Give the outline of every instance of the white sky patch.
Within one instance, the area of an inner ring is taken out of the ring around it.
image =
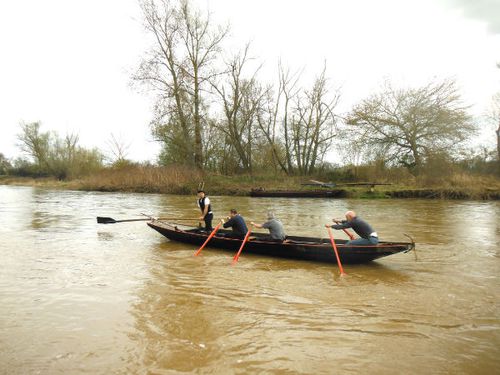
[[[486,22],[489,32],[500,34],[500,1],[496,0],[443,0],[452,7],[458,8],[462,12],[465,17],[477,19]]]
[[[209,8],[215,21],[222,23],[230,21],[232,28],[230,46],[243,48],[245,42],[252,41],[251,55],[264,65],[259,75],[262,80],[276,84],[278,58],[293,70],[304,69],[303,85],[309,85],[315,75],[319,74],[325,61],[332,84],[341,87],[342,98],[339,110],[346,112],[357,102],[380,88],[384,78],[405,86],[421,85],[433,79],[456,78],[462,89],[464,101],[472,105],[474,115],[481,115],[490,104],[491,96],[500,90],[500,70],[495,66],[500,60],[500,39],[497,7],[488,7],[488,1],[478,1],[481,12],[459,0],[423,1],[370,0],[336,1],[197,0],[192,4]],[[136,160],[154,160],[159,150],[158,144],[151,140],[148,124],[151,119],[152,99],[129,87],[130,78],[149,42],[142,28],[140,10],[135,0],[80,1],[72,0],[18,0],[0,3],[0,152],[9,157],[20,156],[16,141],[20,121],[42,121],[44,131],[55,130],[62,135],[73,132],[79,134],[82,145],[106,150],[111,132],[130,145],[128,157]]]

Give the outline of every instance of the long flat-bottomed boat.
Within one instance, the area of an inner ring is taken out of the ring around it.
[[[332,263],[338,263],[329,238],[304,237],[300,236],[287,236],[286,240],[282,242],[269,241],[264,238],[266,234],[253,232],[244,247],[244,253],[250,253],[268,256]],[[403,252],[407,252],[415,248],[415,242],[390,242],[382,241],[377,245],[363,246],[347,245],[347,240],[335,239],[336,244],[341,262],[349,264],[370,262],[376,259]],[[170,240],[201,246],[211,233],[201,229],[154,219],[146,224]],[[207,246],[214,248],[236,251],[240,248],[243,240],[223,236],[230,231],[221,229],[211,239]]]
[[[347,196],[347,191],[342,189],[318,190],[274,190],[252,189],[250,192],[250,196],[255,197],[272,197],[295,198],[343,198]]]

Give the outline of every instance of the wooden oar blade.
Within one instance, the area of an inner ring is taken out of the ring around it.
[[[203,244],[195,253],[195,254],[193,255],[198,256],[203,249],[210,240],[216,233],[220,227],[221,225],[221,223],[219,223],[214,229]]]
[[[333,249],[335,254],[340,271],[340,276],[344,276],[345,275],[338,252],[334,237],[333,236],[331,229],[328,227],[327,228],[332,246]]]
[[[244,246],[248,240],[249,237],[253,228],[254,227],[252,227],[248,229],[247,233],[244,238],[238,252],[237,253],[233,258],[233,260],[231,264],[234,265],[237,263]]]
[[[102,224],[112,224],[116,223],[116,220],[110,217],[97,217],[97,223]]]

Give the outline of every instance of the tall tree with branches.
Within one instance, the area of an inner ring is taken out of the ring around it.
[[[290,137],[293,141],[293,147],[296,164],[299,173],[305,175],[309,175],[313,173],[317,163],[323,161],[326,153],[330,148],[333,140],[336,135],[336,119],[333,111],[339,100],[339,93],[335,92],[330,96],[327,81],[326,74],[326,68],[324,68],[321,74],[315,81],[311,90],[304,92],[303,96],[298,98],[296,105],[294,117],[292,124]]]
[[[280,61],[278,65],[278,86],[274,93],[270,87],[266,91],[264,105],[258,113],[257,122],[258,126],[271,148],[273,157],[283,172],[289,175],[294,174],[293,152],[293,142],[290,137],[291,115],[294,101],[297,97],[300,90],[298,83],[300,76],[300,72],[292,72],[287,68]]]
[[[19,145],[21,150],[33,159],[38,169],[43,170],[48,169],[50,154],[50,148],[51,136],[49,132],[41,132],[41,122],[34,122],[30,123],[20,122],[21,133],[18,135]]]
[[[475,127],[465,105],[462,102],[455,80],[445,80],[437,83],[430,83],[418,88],[394,88],[390,83],[386,83],[382,92],[373,95],[356,105],[348,116],[347,124],[351,126],[357,141],[366,148],[385,155],[387,161],[404,165],[414,174],[418,174],[424,162],[426,156],[435,153],[443,153],[450,154],[455,147],[465,141],[475,132]]]
[[[227,71],[222,81],[213,84],[213,88],[217,93],[222,103],[223,109],[223,118],[220,124],[219,129],[230,143],[233,149],[238,155],[240,166],[244,171],[252,172],[252,155],[255,144],[256,129],[257,117],[261,107],[263,99],[265,95],[265,90],[257,83],[256,76],[258,69],[249,77],[245,77],[244,70],[249,60],[249,45],[247,45],[243,51],[232,58],[226,64]]]
[[[492,105],[491,110],[489,115],[490,119],[494,122],[495,126],[497,127],[495,131],[496,135],[497,161],[498,159],[498,161],[500,165],[500,92],[494,95],[492,101]]]
[[[228,27],[214,26],[209,15],[203,16],[199,11],[192,8],[188,0],[141,0],[140,4],[144,17],[145,28],[153,36],[154,46],[146,55],[133,79],[146,84],[157,93],[156,115],[152,125],[153,135],[164,143],[164,152],[171,158],[194,165],[200,168],[203,166],[203,89],[216,74],[215,61],[219,55],[221,43],[228,33]]]

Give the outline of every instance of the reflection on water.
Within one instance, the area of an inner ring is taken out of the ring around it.
[[[89,193],[0,186],[0,245],[2,252],[2,269],[0,273],[0,361],[3,373],[15,373],[286,373],[460,373],[475,374],[494,373],[500,364],[499,268],[500,203],[406,200],[261,199],[245,197],[211,197],[216,217],[225,216],[230,208],[237,208],[247,220],[264,221],[267,210],[273,208],[284,223],[289,234],[328,236],[322,225],[349,209],[359,211],[385,240],[406,240],[401,233],[408,232],[417,240],[418,262],[412,254],[398,254],[367,265],[348,265],[346,277],[340,277],[336,266],[261,257],[244,253],[237,266],[230,266],[232,254],[207,248],[200,257],[192,257],[195,250],[191,245],[170,242],[141,223],[97,225],[94,217],[133,218],[143,212],[161,216],[192,217],[197,214],[194,197],[150,195]]]

